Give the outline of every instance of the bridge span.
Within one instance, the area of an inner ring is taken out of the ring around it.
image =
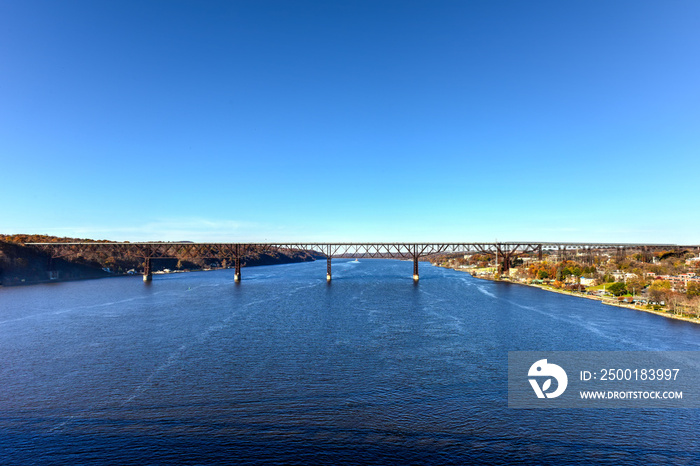
[[[671,244],[615,243],[535,242],[453,243],[402,243],[330,243],[308,242],[243,243],[146,242],[75,242],[69,243],[52,242],[48,243],[24,243],[49,255],[49,262],[57,258],[78,257],[86,253],[100,253],[109,256],[143,260],[143,281],[152,281],[152,260],[162,258],[190,259],[199,258],[226,260],[235,266],[234,280],[240,283],[242,266],[245,258],[257,253],[276,251],[302,251],[327,258],[327,282],[332,280],[331,258],[372,258],[413,259],[413,281],[419,281],[419,259],[440,254],[468,254],[481,253],[495,256],[498,269],[502,273],[508,271],[514,258],[526,254],[536,255],[541,260],[545,253],[555,253],[562,259],[573,253],[592,263],[594,255],[603,252],[613,252],[619,258],[624,258],[629,250],[638,250],[644,259],[650,260],[654,251],[665,251],[700,250],[698,245],[687,246]]]

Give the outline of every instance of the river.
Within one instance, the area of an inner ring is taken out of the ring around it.
[[[640,463],[700,464],[700,409],[597,409],[515,410],[507,407],[507,351],[541,350],[546,351],[700,351],[700,329],[698,325],[523,286],[477,280],[464,273],[421,264],[421,282],[413,284],[411,261],[333,260],[333,283],[325,283],[325,261],[243,269],[243,283],[234,284],[232,270],[154,276],[153,284],[144,284],[138,276],[0,289],[0,464],[120,464],[303,463],[384,464],[388,463],[483,464],[533,463],[540,464]]]

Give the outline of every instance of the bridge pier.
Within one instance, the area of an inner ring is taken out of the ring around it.
[[[58,278],[58,271],[55,270],[54,265],[54,259],[53,255],[49,255],[48,257],[47,264],[47,272],[49,280],[54,280]]]
[[[331,272],[331,256],[327,256],[327,282],[331,282],[331,277],[332,279]]]
[[[500,268],[499,272],[502,274],[506,274],[508,273],[510,269],[511,255],[509,252],[502,252],[501,255],[502,259]]]
[[[619,262],[625,260],[626,256],[626,248],[623,246],[621,246],[616,248],[616,260]]]
[[[418,282],[419,280],[418,258],[419,257],[415,256],[414,255],[413,260],[413,278],[414,282]]]
[[[236,255],[235,262],[235,266],[234,281],[237,283],[241,281],[241,264],[240,257]]]
[[[151,259],[152,258],[149,257],[145,258],[144,268],[143,281],[146,282],[151,282],[152,280],[152,270]]]
[[[234,250],[235,254],[234,267],[235,270],[234,275],[234,282],[239,283],[241,280],[241,251],[240,244],[236,244]]]
[[[495,257],[496,269],[496,273],[500,275],[508,272],[509,267],[509,263],[510,253],[506,248],[506,246],[498,243],[495,246],[495,252],[494,250]]]

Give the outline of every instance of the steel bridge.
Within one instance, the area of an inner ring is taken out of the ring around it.
[[[614,252],[618,258],[624,258],[628,250],[637,250],[649,261],[654,251],[700,250],[699,245],[687,246],[671,244],[615,243],[537,242],[452,243],[321,243],[317,242],[237,243],[148,242],[83,242],[63,243],[54,242],[50,243],[29,243],[25,244],[48,254],[50,263],[53,259],[81,255],[87,253],[101,253],[109,256],[144,260],[143,280],[150,282],[152,278],[152,260],[162,258],[192,259],[201,258],[225,260],[235,265],[234,281],[240,282],[242,261],[252,254],[273,251],[292,252],[301,251],[325,257],[327,261],[327,281],[331,281],[331,258],[385,258],[413,260],[413,281],[419,281],[419,259],[440,254],[468,254],[481,253],[495,256],[498,270],[503,273],[508,271],[514,258],[524,254],[535,254],[541,261],[545,252],[556,253],[560,259],[575,253],[592,264],[594,255],[604,251]]]

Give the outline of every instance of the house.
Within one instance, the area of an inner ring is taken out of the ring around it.
[[[700,262],[700,256],[698,257],[693,257],[685,261],[686,265],[694,265]]]
[[[594,286],[595,284],[596,279],[592,278],[589,278],[581,277],[580,281],[581,285],[588,287],[589,286]]]
[[[638,278],[638,275],[633,273],[627,273],[619,271],[616,271],[611,273],[611,274],[614,278],[616,282],[622,282],[626,283],[628,279]]]

